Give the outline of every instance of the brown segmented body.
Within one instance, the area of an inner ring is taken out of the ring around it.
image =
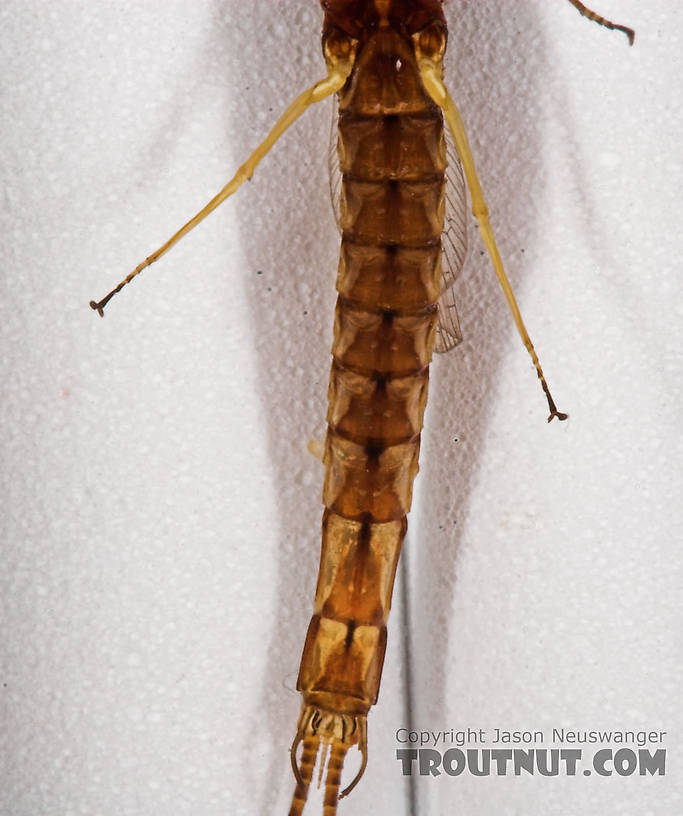
[[[405,530],[417,462],[439,294],[445,151],[441,113],[413,83],[418,70],[406,55],[402,73],[388,72],[387,82],[407,74],[413,95],[406,104],[397,93],[394,104],[387,100],[384,86],[366,82],[360,70],[340,97],[339,150],[343,180],[342,205],[342,236],[329,393],[328,430],[324,459],[326,470],[324,492],[323,553],[314,613],[309,632],[298,683],[307,702],[314,703],[332,695],[335,710],[364,713],[376,701],[385,642],[385,630],[396,563]],[[399,52],[400,41],[391,29],[380,30],[368,47]],[[341,696],[335,687],[343,677],[345,689]]]
[[[313,614],[305,642],[297,686],[304,696],[300,732],[304,740],[301,774],[291,813],[301,813],[320,736],[334,748],[328,768],[328,786],[336,802],[336,786],[329,783],[349,744],[362,740],[367,712],[377,700],[387,638],[387,623],[397,562],[406,529],[418,459],[441,282],[441,235],[443,231],[446,154],[442,113],[423,89],[409,31],[403,25],[377,24],[377,15],[361,32],[354,71],[339,96],[338,152],[342,181],[340,224],[342,230],[329,392],[328,429],[323,462],[326,470],[323,496],[322,553]],[[356,737],[333,738],[317,727],[318,719],[327,716],[347,725]],[[432,21],[446,28],[439,4],[432,4]],[[330,813],[335,806],[330,795],[325,801]],[[325,28],[332,22],[328,11]]]

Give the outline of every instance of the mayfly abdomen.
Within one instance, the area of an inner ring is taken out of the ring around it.
[[[386,627],[396,566],[406,529],[418,459],[441,282],[441,237],[444,221],[444,181],[446,153],[441,112],[423,90],[414,53],[392,28],[379,28],[366,43],[350,82],[340,94],[338,147],[342,184],[340,220],[342,231],[329,394],[328,429],[325,450],[323,547],[313,616],[309,627],[297,686],[304,696],[303,720],[312,711],[363,719],[377,699],[386,643]]]

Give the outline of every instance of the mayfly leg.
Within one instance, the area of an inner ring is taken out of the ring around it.
[[[441,108],[455,143],[470,191],[473,213],[479,225],[481,235],[490,257],[522,341],[532,360],[550,409],[549,422],[556,417],[560,420],[566,420],[568,415],[558,411],[551,394],[537,354],[525,326],[511,286],[506,274],[490,223],[488,210],[474,164],[474,160],[461,116],[443,81],[443,66],[441,58],[437,59],[423,55],[422,50],[428,51],[433,33],[427,29],[414,35],[416,53],[423,83],[434,102]],[[595,13],[577,0],[569,0],[584,16],[610,29],[625,32],[632,46],[636,33],[630,28],[615,24]]]
[[[251,178],[257,166],[283,133],[313,104],[320,101],[337,92],[344,84],[352,69],[354,54],[350,51],[335,53],[326,53],[328,75],[326,77],[304,92],[293,101],[278,120],[266,138],[252,153],[229,182],[193,217],[159,248],[142,262],[99,302],[90,301],[91,308],[103,316],[103,311],[109,300],[146,268],[159,259],[215,209],[229,197],[236,192],[243,183]]]
[[[447,123],[450,129],[461,161],[470,192],[472,204],[472,211],[479,225],[481,235],[490,257],[520,336],[532,360],[550,409],[549,422],[556,417],[561,421],[567,419],[568,415],[558,410],[552,397],[538,357],[525,326],[511,286],[504,269],[489,220],[488,210],[476,171],[470,146],[460,114],[442,79],[443,68],[441,62],[422,55],[420,44],[421,37],[430,37],[428,32],[415,35],[416,51],[420,71],[425,88],[435,103],[442,109]]]

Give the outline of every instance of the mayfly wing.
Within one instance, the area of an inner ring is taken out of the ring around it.
[[[464,173],[449,131],[446,130],[446,146],[447,164],[445,198],[445,211],[444,230],[442,236],[442,266],[441,293],[438,303],[438,319],[435,338],[434,351],[438,353],[444,353],[455,347],[462,339],[462,335],[456,305],[456,296],[454,284],[463,267],[467,251],[467,200]]]
[[[463,267],[467,251],[467,198],[463,170],[450,132],[445,130],[447,164],[445,198],[445,217],[442,238],[442,264],[441,295],[438,302],[438,320],[436,325],[434,351],[438,353],[444,353],[455,347],[462,339],[462,335],[457,310],[455,289],[453,285]],[[341,202],[342,174],[339,166],[338,147],[338,101],[335,95],[332,100],[328,150],[328,166],[331,204],[336,224],[341,234]]]
[[[461,342],[463,338],[457,311],[456,295],[453,287],[449,287],[441,295],[438,302],[438,317],[435,332],[435,339],[433,349],[434,353],[445,353],[449,351]]]
[[[328,165],[331,203],[336,224],[339,231],[341,234],[341,204],[340,204],[342,181],[342,175],[339,164],[338,151],[338,100],[336,95],[332,98],[331,109],[332,114],[329,134],[328,153]]]

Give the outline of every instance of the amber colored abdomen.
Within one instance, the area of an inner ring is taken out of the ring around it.
[[[306,703],[345,713],[363,714],[376,702],[386,642],[386,628],[396,567],[410,507],[428,386],[428,370],[435,329],[439,291],[445,155],[441,113],[424,94],[410,45],[391,30],[376,33],[361,53],[351,82],[340,96],[339,155],[343,178],[341,207],[342,239],[338,276],[325,463],[323,543],[314,614],[309,626],[298,682]]]

